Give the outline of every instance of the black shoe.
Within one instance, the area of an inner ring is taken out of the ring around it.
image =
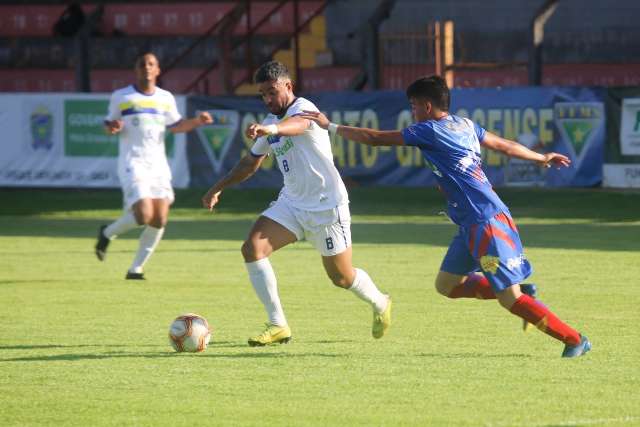
[[[521,292],[535,299],[537,295],[537,287],[535,284],[531,283],[522,283],[521,285],[520,283]]]
[[[130,272],[128,271],[125,277],[126,280],[146,280],[144,276],[144,273],[140,273]]]
[[[95,247],[95,253],[97,257],[100,261],[104,260],[106,256],[106,252],[109,245],[110,241],[111,240],[104,236],[104,231],[107,226],[103,224],[99,229],[97,240]]]

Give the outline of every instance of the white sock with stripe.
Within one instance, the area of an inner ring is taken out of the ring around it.
[[[122,234],[132,229],[139,227],[133,214],[129,209],[123,213],[123,215],[114,222],[107,226],[103,232],[104,235],[109,239],[113,239]]]
[[[245,263],[249,276],[250,280],[257,295],[267,312],[270,324],[279,326],[286,326],[287,322],[283,311],[278,293],[277,280],[270,262],[268,258],[264,258],[253,262]]]
[[[363,270],[355,267],[356,275],[354,281],[349,290],[361,299],[371,304],[377,313],[381,313],[386,309],[388,301],[388,297],[380,292],[368,274]]]
[[[164,233],[165,228],[157,228],[147,225],[141,234],[139,241],[139,248],[132,264],[129,270],[131,272],[138,273],[142,273],[144,264],[145,264],[152,254],[160,241]]]

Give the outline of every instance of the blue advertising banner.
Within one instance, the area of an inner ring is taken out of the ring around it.
[[[557,151],[572,158],[572,167],[560,170],[543,169],[532,163],[507,158],[499,153],[483,150],[484,170],[494,186],[510,185],[525,186],[593,186],[601,183],[604,152],[605,128],[604,91],[599,89],[546,87],[540,88],[488,89],[452,89],[452,113],[470,118],[486,129],[503,137],[515,140],[538,152]],[[241,157],[247,153],[253,142],[244,136],[244,130],[252,123],[262,121],[268,112],[259,98],[221,97],[189,97],[188,102],[189,116],[207,109],[214,118],[214,123],[191,134],[188,149],[192,186],[205,188],[230,170]],[[423,186],[433,185],[435,181],[417,149],[412,147],[370,147],[350,141],[337,135],[332,139],[334,160],[346,183],[354,185]],[[413,122],[405,94],[396,90],[366,93],[356,92],[326,93],[307,97],[335,123],[383,129],[401,129]],[[282,179],[271,158],[266,158],[256,176],[242,184],[246,187],[276,187],[281,185]]]

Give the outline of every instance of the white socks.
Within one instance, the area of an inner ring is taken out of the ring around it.
[[[380,292],[369,276],[365,271],[355,267],[356,275],[354,281],[349,290],[361,299],[371,304],[377,313],[381,313],[386,309],[388,301],[388,297]]]
[[[103,233],[110,240],[134,228],[139,227],[133,214],[131,210],[126,210],[120,218],[106,227]]]
[[[271,324],[279,326],[286,326],[287,322],[282,308],[278,293],[276,277],[268,258],[264,258],[253,262],[245,263],[249,276],[251,282],[256,293],[266,310]]]
[[[156,248],[164,233],[165,228],[157,228],[147,225],[141,234],[139,242],[139,248],[129,271],[135,273],[142,273],[144,265]]]

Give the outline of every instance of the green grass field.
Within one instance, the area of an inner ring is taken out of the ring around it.
[[[333,287],[324,275],[318,254],[305,241],[284,249],[270,258],[278,275],[281,296],[295,338],[290,345],[249,349],[245,339],[260,330],[266,317],[249,283],[239,250],[253,220],[276,191],[228,191],[213,216],[199,207],[200,191],[179,192],[165,237],[146,268],[147,282],[129,283],[122,279],[137,247],[137,231],[113,241],[106,262],[100,264],[92,253],[97,226],[119,216],[120,196],[118,191],[1,190],[0,225],[0,426],[214,426],[272,426],[295,425],[334,426],[640,426],[640,194],[584,190],[560,191],[520,190],[500,191],[517,221],[544,302],[563,319],[589,336],[595,348],[584,358],[560,359],[562,344],[537,331],[522,333],[520,321],[492,301],[444,299],[432,289],[436,273],[455,228],[438,214],[444,203],[433,189],[352,189],[354,264],[366,269],[379,286],[394,296],[394,320],[389,335],[378,341],[370,337],[371,309],[350,293]],[[203,354],[174,354],[167,342],[167,329],[172,319],[185,311],[205,315],[214,329],[212,343]]]

